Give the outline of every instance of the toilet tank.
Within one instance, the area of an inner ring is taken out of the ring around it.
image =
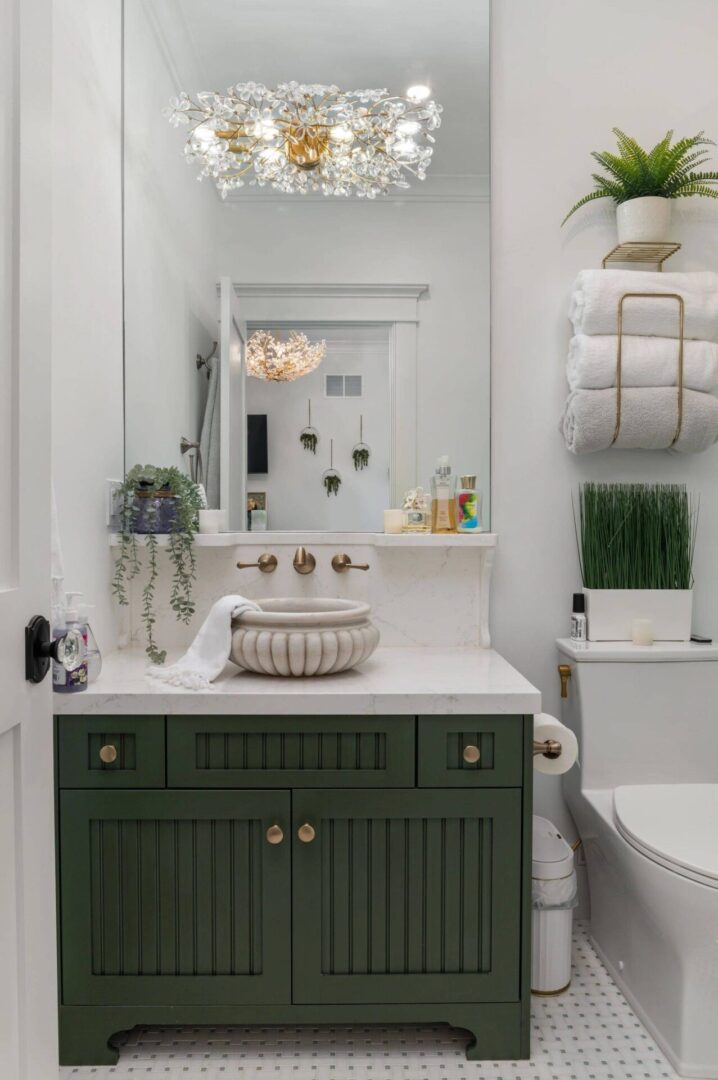
[[[620,642],[600,642],[577,646],[568,639],[558,639],[558,662],[570,666],[566,697],[561,700],[561,719],[578,735],[580,768],[572,770],[565,778],[568,788],[597,789],[612,788],[624,784],[718,781],[718,646],[689,643],[659,643],[646,647]]]

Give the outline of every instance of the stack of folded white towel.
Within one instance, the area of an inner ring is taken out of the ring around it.
[[[574,287],[569,315],[575,332],[569,347],[567,374],[570,390],[561,424],[567,448],[577,455],[610,448],[614,436],[617,405],[616,381],[618,304],[624,293],[677,293],[684,299],[685,321],[684,328],[683,413],[680,435],[671,449],[687,453],[705,450],[718,439],[718,349],[718,274],[711,272],[675,273],[604,270],[580,271]],[[621,424],[615,447],[626,449],[662,449],[670,447],[677,427],[679,327],[678,306],[675,301],[633,297],[623,303]]]

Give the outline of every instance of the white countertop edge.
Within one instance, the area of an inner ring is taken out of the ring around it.
[[[196,534],[194,543],[197,547],[220,548],[243,546],[266,547],[273,545],[320,545],[336,547],[349,546],[415,548],[448,548],[452,547],[479,548],[494,548],[499,538],[494,533],[420,534],[391,534],[377,533],[266,531],[262,532],[232,532],[216,534]],[[108,539],[110,547],[118,547],[120,543],[120,534],[110,532]],[[167,546],[168,539],[167,535],[158,535],[157,540],[159,546]],[[144,546],[147,540],[139,533],[136,540],[140,546]]]
[[[338,675],[295,680],[261,676],[239,671],[230,663],[211,691],[190,691],[147,678],[143,653],[133,650],[121,651],[106,657],[100,679],[83,692],[53,695],[53,712],[58,715],[323,715],[498,715],[535,714],[541,710],[541,694],[495,651],[476,648],[446,649],[418,648],[381,648],[361,668]]]

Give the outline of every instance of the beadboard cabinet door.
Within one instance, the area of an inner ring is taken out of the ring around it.
[[[282,791],[65,791],[60,794],[63,1003],[100,1005],[184,1005],[282,1003],[291,1001],[290,911],[290,794]],[[267,829],[277,824],[284,833],[283,842],[267,842]]]
[[[307,790],[293,793],[294,1001],[300,1003],[516,1002],[520,995],[522,833],[521,828],[522,794],[519,789],[467,790],[432,790],[405,791]]]

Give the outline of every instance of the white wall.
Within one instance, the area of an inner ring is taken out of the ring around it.
[[[316,282],[367,283],[428,283],[430,292],[419,300],[417,388],[418,482],[427,487],[438,455],[448,453],[457,473],[477,473],[479,486],[486,488],[489,460],[489,205],[484,202],[426,202],[421,199],[374,201],[324,199],[319,201],[255,199],[223,206],[221,272],[237,282],[288,283]]]
[[[563,371],[569,333],[566,311],[572,281],[579,269],[597,266],[616,241],[614,214],[608,208],[583,212],[561,231],[559,222],[576,199],[590,189],[591,150],[611,147],[614,124],[652,145],[671,127],[680,136],[701,130],[718,139],[718,89],[714,46],[718,36],[718,5],[712,0],[608,0],[504,0],[493,5],[492,48],[492,458],[493,526],[499,534],[492,621],[494,645],[543,691],[546,711],[559,711],[559,688],[553,639],[567,633],[571,594],[580,584],[570,500],[581,479],[685,482],[702,497],[697,551],[695,630],[718,637],[718,447],[696,457],[642,452],[609,452],[575,459],[565,450],[557,426],[565,391]],[[684,247],[669,265],[676,270],[715,268],[718,206],[710,200],[690,200],[677,210],[673,235]],[[570,827],[555,780],[539,778],[536,806],[568,831]]]
[[[52,315],[52,463],[68,588],[84,590],[86,601],[97,606],[91,623],[103,652],[116,645],[116,615],[110,590],[111,560],[105,530],[105,480],[122,475],[122,283],[120,193],[120,119],[121,33],[119,3],[90,0],[55,0],[53,14],[53,52],[52,237],[48,239],[48,258],[52,249],[53,290]]]
[[[198,183],[196,169],[184,164],[182,152],[187,131],[172,128],[162,111],[184,85],[194,85],[192,58],[181,35],[168,44],[156,20],[168,6],[167,0],[125,0],[125,266],[125,354],[127,469],[138,463],[185,466],[178,447],[182,435],[193,441],[199,439],[207,381],[195,368],[195,354],[207,355],[218,336],[216,233],[220,204],[210,182]],[[166,17],[162,26],[172,27],[172,20]]]
[[[383,531],[383,510],[390,505],[389,460],[390,405],[390,326],[341,327],[317,325],[306,331],[311,341],[325,340],[328,348],[320,366],[300,379],[288,382],[277,382],[250,377],[246,380],[247,414],[268,414],[268,474],[248,475],[247,492],[266,492],[269,530]],[[362,397],[325,397],[325,379],[328,374],[346,374],[362,376]],[[369,464],[362,471],[354,468],[351,451],[359,441],[360,417],[363,417],[363,440],[370,448]],[[334,467],[342,478],[338,495],[328,495],[321,480],[329,465],[332,440]],[[312,422],[319,439],[315,454],[303,448],[298,435],[307,424],[309,399]]]

